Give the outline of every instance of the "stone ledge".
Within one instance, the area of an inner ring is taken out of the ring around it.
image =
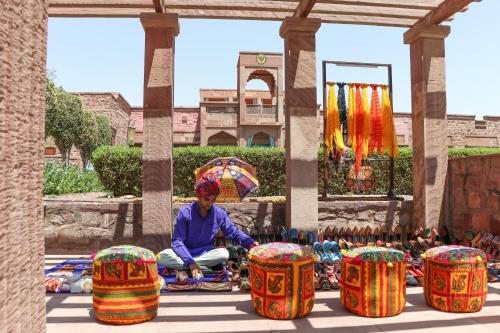
[[[72,253],[89,253],[109,246],[126,243],[136,243],[142,235],[142,202],[141,198],[127,199],[115,199],[97,198],[78,201],[74,199],[49,198],[44,201],[44,228],[46,253],[57,253],[63,251],[72,251]],[[323,229],[329,226],[370,227],[375,228],[381,225],[412,224],[413,204],[412,197],[405,196],[404,201],[396,200],[389,200],[380,196],[356,196],[350,197],[340,196],[334,197],[335,201],[323,201],[319,203],[318,213],[319,227]],[[250,228],[254,226],[259,228],[269,225],[283,225],[285,220],[285,202],[243,202],[241,203],[222,203],[217,205],[226,210],[231,219],[241,227]],[[180,208],[187,203],[173,203],[173,210],[174,218]]]

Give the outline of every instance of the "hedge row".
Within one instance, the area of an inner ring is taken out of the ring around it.
[[[256,167],[260,187],[251,196],[272,196],[285,194],[285,152],[283,148],[211,147],[178,147],[174,149],[173,168],[174,196],[185,197],[194,195],[193,186],[195,181],[194,170],[217,157],[226,156],[235,156],[247,162]],[[138,148],[116,147],[101,147],[93,154],[92,161],[101,181],[108,191],[117,197],[129,193],[140,197],[142,190],[141,159],[142,150]],[[412,148],[401,148],[399,157],[394,160],[395,175],[394,184],[394,194],[412,194]],[[345,185],[347,176],[353,161],[341,162],[337,169],[331,162],[328,163],[329,173],[329,194],[350,194]],[[376,194],[386,194],[388,190],[389,178],[389,160],[375,156],[367,163],[371,166],[376,182],[376,188],[369,193]],[[493,153],[500,153],[500,149],[492,148],[453,148],[449,150],[449,156],[466,156]],[[323,152],[318,150],[318,190],[321,194],[323,190]]]

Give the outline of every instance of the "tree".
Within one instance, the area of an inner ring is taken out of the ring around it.
[[[106,117],[101,115],[95,114],[94,112],[84,111],[84,114],[79,134],[75,143],[75,146],[79,149],[81,158],[83,163],[83,168],[86,169],[93,153],[98,147],[106,145],[111,145],[111,128]]]
[[[105,116],[100,115],[96,115],[96,120],[98,128],[97,142],[97,146],[111,145],[112,143],[112,130],[108,120]]]
[[[91,156],[93,152],[98,146],[98,142],[99,128],[95,113],[91,112],[85,110],[83,114],[82,122],[79,133],[75,141],[75,145],[79,150],[83,165],[84,171],[87,167]]]
[[[46,136],[52,136],[57,147],[61,153],[65,166],[69,165],[69,157],[71,149],[77,139],[83,120],[84,113],[82,103],[78,96],[65,92],[61,87],[57,87],[51,79],[47,79],[46,92]]]

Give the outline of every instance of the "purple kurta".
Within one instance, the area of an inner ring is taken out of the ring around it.
[[[175,253],[181,258],[185,265],[189,265],[195,262],[193,257],[197,257],[206,252],[215,248],[214,244],[214,239],[219,229],[221,229],[226,237],[238,242],[242,246],[248,249],[255,241],[238,229],[229,218],[224,210],[214,205],[210,209],[204,219],[201,217],[199,211],[199,203],[196,201],[191,204],[181,207],[176,218],[176,222],[172,239],[172,247]]]

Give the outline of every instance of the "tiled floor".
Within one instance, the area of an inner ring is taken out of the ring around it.
[[[490,284],[487,303],[480,312],[469,314],[454,314],[440,312],[428,307],[423,299],[422,288],[418,287],[407,288],[407,304],[402,314],[388,318],[363,318],[345,311],[340,303],[338,291],[321,291],[316,293],[316,302],[312,313],[306,318],[290,321],[278,321],[266,319],[256,315],[251,305],[249,294],[237,292],[227,293],[217,293],[195,292],[162,295],[158,316],[151,321],[141,324],[129,326],[114,326],[101,324],[92,317],[92,297],[87,295],[75,295],[67,294],[47,295],[47,329],[49,333],[62,332],[66,333],[131,332],[137,333],[144,332],[150,333],[161,332],[295,332],[299,333],[314,332],[347,332],[351,333],[362,332],[416,332],[423,333],[428,332],[447,333],[500,332],[500,283]],[[59,262],[64,256],[51,256],[46,261],[47,267]]]

